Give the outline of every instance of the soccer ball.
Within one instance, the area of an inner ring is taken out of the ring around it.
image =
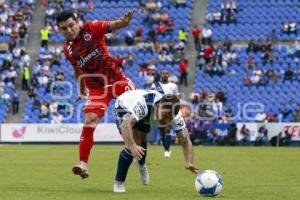
[[[195,187],[197,192],[203,196],[215,196],[219,194],[221,192],[223,185],[222,177],[220,176],[218,172],[211,170],[207,170],[200,172],[197,176],[195,182]]]

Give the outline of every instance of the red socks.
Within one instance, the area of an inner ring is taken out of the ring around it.
[[[88,161],[91,149],[92,149],[93,143],[94,142],[93,135],[95,128],[91,127],[83,127],[82,132],[80,138],[79,151],[80,161],[82,161],[86,163],[88,163]]]

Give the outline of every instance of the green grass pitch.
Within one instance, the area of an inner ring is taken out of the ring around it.
[[[111,200],[119,200],[123,199],[134,200],[177,200],[210,199],[209,197],[202,197],[196,193],[194,186],[195,176],[185,170],[181,146],[172,146],[172,157],[168,159],[163,158],[163,150],[161,146],[148,146],[148,165],[150,176],[150,185],[144,186],[140,183],[137,168],[133,164],[129,171],[126,186],[127,194],[113,194],[112,189],[118,155],[123,146],[119,145],[94,145],[89,163],[90,177],[84,181],[71,173],[71,166],[77,162],[77,145],[0,145],[0,200]],[[194,150],[195,156],[195,164],[202,169],[212,169],[217,171],[222,175],[224,184],[222,193],[215,199],[226,200],[300,200],[300,148],[274,148],[204,147],[196,146]]]

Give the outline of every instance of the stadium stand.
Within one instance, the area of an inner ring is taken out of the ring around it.
[[[237,0],[232,1],[216,0],[214,1],[208,1],[208,8],[207,21],[210,25],[214,33],[213,40],[251,40],[249,39],[257,40],[269,37],[275,37],[280,40],[295,40],[299,35],[297,22],[299,24],[299,2],[296,0],[255,0],[251,1]]]
[[[19,73],[23,68],[24,66],[28,66],[30,59],[23,46],[26,42],[27,32],[28,27],[31,22],[34,6],[34,1],[6,1],[0,5],[0,62],[0,75],[1,73],[0,82],[0,123],[4,123],[6,119],[8,111],[13,99],[13,96],[16,90],[15,85],[16,79]]]
[[[178,41],[178,31],[181,29],[188,32],[190,28],[190,24],[192,8],[192,0],[188,0],[182,5],[177,5],[175,1],[170,0],[160,1],[150,1],[146,3],[142,1],[133,0],[127,1],[123,0],[115,1],[87,1],[81,1],[81,3],[75,3],[69,0],[63,1],[59,1],[62,3],[57,3],[53,2],[49,4],[47,11],[47,17],[46,21],[51,32],[50,41],[55,42],[62,42],[64,39],[62,35],[58,33],[54,15],[62,9],[77,9],[82,23],[88,20],[101,19],[105,20],[106,19],[112,20],[120,17],[127,11],[134,9],[136,13],[130,25],[126,28],[114,33],[107,35],[107,40],[115,43],[126,42],[130,44],[137,40],[145,41],[157,35],[155,39],[156,41],[161,42]],[[157,28],[162,24],[162,29]]]

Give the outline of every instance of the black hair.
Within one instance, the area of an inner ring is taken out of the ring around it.
[[[57,25],[61,22],[68,20],[69,18],[73,18],[75,20],[77,19],[76,16],[75,12],[72,10],[65,10],[61,12],[56,15],[56,19]]]
[[[168,95],[164,95],[160,101],[161,105],[162,103],[162,107],[164,110],[168,110],[172,112],[172,117],[174,117],[179,113],[180,107],[180,101],[177,95],[173,95],[169,94]]]

